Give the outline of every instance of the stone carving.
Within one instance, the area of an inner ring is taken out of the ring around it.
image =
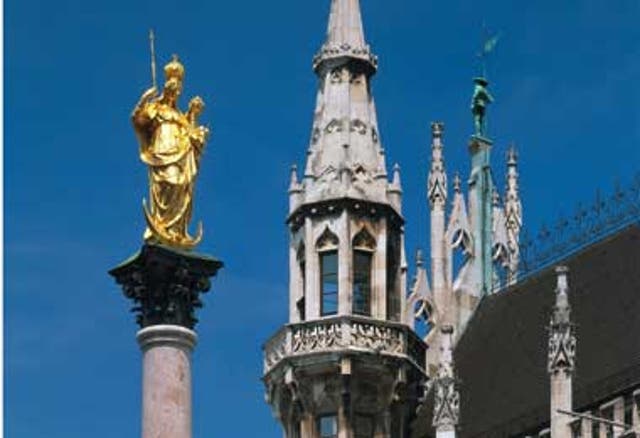
[[[379,140],[379,138],[377,130],[376,131],[375,127],[372,127],[371,130],[372,139],[375,144],[377,144]]]
[[[328,324],[320,324],[309,326],[305,326],[294,329],[292,338],[293,340],[292,349],[292,353],[306,353],[316,351],[329,349],[342,346],[342,333],[339,323],[330,323]]]
[[[520,261],[520,233],[522,226],[522,206],[519,195],[517,164],[517,155],[514,147],[511,147],[508,153],[507,160],[507,185],[504,205],[506,225],[506,233],[509,253],[508,272],[507,284],[515,284],[518,279],[518,273]]]
[[[375,70],[378,64],[378,57],[372,53],[370,48],[367,44],[363,47],[354,47],[347,43],[336,44],[334,43],[325,43],[322,47],[317,55],[313,58],[313,66],[316,71],[322,62],[333,58],[342,57],[349,57],[364,60],[369,64],[371,68]]]
[[[175,324],[191,329],[196,325],[195,309],[201,308],[200,294],[210,290],[210,277],[214,276],[223,263],[212,258],[179,251],[163,246],[146,243],[137,255],[109,272],[122,287],[125,296],[134,302],[133,312],[137,314],[136,321],[141,328],[159,324]]]
[[[435,396],[435,402],[433,422],[434,427],[453,430],[457,424],[459,419],[459,404],[460,406],[459,392],[457,391],[455,379],[451,377],[444,377],[436,380],[434,384]]]
[[[459,393],[456,380],[454,376],[454,367],[452,349],[452,341],[453,327],[449,325],[445,325],[440,327],[441,338],[440,357],[438,368],[437,377],[434,384],[435,396],[433,423],[434,427],[439,431],[445,431],[454,430],[459,421],[459,406],[460,404]]]
[[[373,236],[369,233],[364,226],[353,238],[353,248],[363,248],[369,250],[375,250],[376,246],[376,242]]]
[[[278,362],[287,355],[287,346],[286,331],[281,331],[269,341],[265,347],[265,367],[268,368],[272,366]]]
[[[325,132],[328,133],[342,132],[342,124],[339,120],[335,119],[332,119],[327,125],[325,128]]]
[[[343,73],[341,68],[335,68],[337,69],[333,69],[330,73],[330,82],[333,84],[338,84],[343,82]]]
[[[320,250],[333,248],[338,246],[339,241],[338,236],[329,229],[329,227],[326,227],[321,235],[318,239],[316,243],[316,249]]]
[[[370,321],[352,317],[338,317],[329,319],[291,324],[279,332],[264,345],[264,367],[266,373],[278,365],[283,359],[306,354],[332,352],[344,350],[345,352],[352,348],[361,349],[376,353],[407,357],[415,364],[423,369],[425,364],[425,355],[426,345],[405,325],[390,324],[384,321]]]
[[[379,352],[383,351],[396,354],[403,352],[404,348],[400,332],[391,328],[379,326],[372,324],[359,323],[355,322],[352,326],[352,334],[351,332],[352,345],[356,347],[371,349]]]
[[[459,176],[456,174],[454,178],[454,193],[453,206],[449,223],[447,229],[447,233],[450,243],[452,249],[461,249],[466,258],[473,255],[473,239],[471,233],[470,221],[467,214],[465,201],[461,191],[461,184]]]
[[[312,133],[311,141],[312,145],[313,145],[317,144],[321,134],[320,129],[319,129],[316,127],[314,127]]]
[[[362,121],[358,119],[353,119],[350,124],[350,128],[351,132],[355,132],[361,134],[361,135],[365,135],[367,131],[367,125]]]
[[[556,294],[556,303],[553,309],[550,325],[548,351],[548,369],[551,374],[562,372],[569,374],[573,372],[575,368],[576,340],[574,332],[574,327],[570,319],[570,308],[568,298],[567,267],[561,266],[555,269],[558,276]]]
[[[444,123],[434,122],[432,125],[432,154],[431,167],[428,179],[428,198],[432,209],[436,206],[440,208],[444,208],[447,198],[447,178],[445,170],[443,154],[443,147],[441,139],[444,127]]]

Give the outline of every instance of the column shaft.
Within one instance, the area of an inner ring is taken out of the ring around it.
[[[196,342],[196,336],[195,332],[180,326],[168,325],[155,325],[140,330],[136,336],[143,353],[142,422],[142,438],[192,438],[192,398],[191,353]]]

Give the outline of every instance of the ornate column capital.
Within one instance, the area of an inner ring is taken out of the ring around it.
[[[210,280],[224,264],[211,257],[190,252],[177,250],[166,246],[155,244],[144,244],[141,250],[129,259],[109,272],[122,287],[125,296],[133,301],[134,305],[131,311],[136,313],[136,321],[141,328],[157,325],[176,325],[192,330],[197,322],[194,309],[202,307],[200,294],[208,291],[211,287]]]

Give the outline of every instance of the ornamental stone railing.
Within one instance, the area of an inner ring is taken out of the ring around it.
[[[344,351],[371,353],[407,359],[424,372],[425,362],[426,345],[408,326],[398,323],[364,317],[342,316],[321,319],[286,325],[264,344],[264,374],[268,373],[284,359],[306,355],[339,352]]]

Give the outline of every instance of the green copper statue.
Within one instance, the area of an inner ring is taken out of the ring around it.
[[[484,77],[474,78],[475,87],[471,103],[471,110],[474,118],[475,134],[473,135],[480,137],[485,137],[486,131],[486,109],[489,104],[493,102],[493,98],[487,90],[488,82]]]

